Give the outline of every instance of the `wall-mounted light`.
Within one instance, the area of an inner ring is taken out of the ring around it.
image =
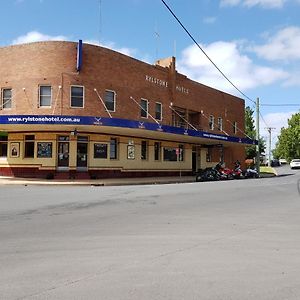
[[[77,136],[78,132],[76,128],[75,127],[74,131],[71,131],[71,135],[73,136]]]

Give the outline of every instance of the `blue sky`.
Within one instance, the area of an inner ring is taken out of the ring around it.
[[[274,137],[286,123],[291,114],[299,111],[300,107],[300,0],[164,0],[172,9],[211,58],[239,89],[254,101],[258,96],[263,104],[295,104],[299,106],[261,106],[261,112],[266,125],[262,120],[260,128],[263,136],[267,135],[265,128],[268,125],[276,128]],[[152,64],[156,59],[176,55],[178,70],[189,77],[202,83],[242,97],[225,81],[193,43],[164,6],[161,0],[20,0],[6,0],[1,3],[2,12],[0,20],[0,46],[43,40],[75,40],[82,39],[86,42],[104,45]],[[247,105],[253,106],[253,102],[246,100]]]

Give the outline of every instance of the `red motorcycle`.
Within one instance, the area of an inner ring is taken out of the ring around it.
[[[226,168],[225,167],[223,164],[219,163],[216,166],[216,170],[218,171],[220,175],[220,179],[229,180],[235,179],[234,178],[234,173],[232,169]]]

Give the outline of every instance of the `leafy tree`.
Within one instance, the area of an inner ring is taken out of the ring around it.
[[[281,128],[281,131],[277,141],[276,146],[273,152],[274,157],[277,158],[284,158],[290,161],[291,159],[296,158],[300,158],[300,112],[297,113],[293,115],[292,115],[291,119],[288,120],[288,127],[286,128]]]
[[[254,116],[253,118],[254,111],[248,105],[245,109],[245,133],[252,139],[256,139],[256,132],[254,122]],[[252,158],[256,157],[256,145],[246,146],[246,158]],[[266,147],[266,142],[261,136],[259,139],[259,150],[260,154],[264,152]]]

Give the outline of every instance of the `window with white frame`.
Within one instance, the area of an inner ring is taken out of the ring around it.
[[[52,87],[49,85],[42,85],[40,86],[39,87],[39,106],[42,107],[49,107],[51,106],[52,96]]]
[[[83,108],[84,106],[84,87],[82,86],[71,86],[71,107],[78,108]]]
[[[2,90],[2,96],[1,107],[4,109],[10,109],[12,106],[12,89],[10,88],[5,88],[3,89]]]
[[[236,120],[233,124],[233,133],[236,134],[237,132],[237,124]]]
[[[223,131],[223,121],[221,117],[219,117],[218,120],[218,129],[219,131]]]
[[[210,115],[209,120],[209,128],[210,130],[214,130],[214,116],[212,115]]]
[[[116,94],[115,92],[110,90],[106,90],[105,93],[105,104],[108,110],[114,112],[115,112],[115,104]]]
[[[155,119],[158,120],[162,120],[162,104],[158,102],[156,102],[155,107]]]
[[[141,99],[141,117],[146,118],[148,118],[148,100],[144,99]]]

